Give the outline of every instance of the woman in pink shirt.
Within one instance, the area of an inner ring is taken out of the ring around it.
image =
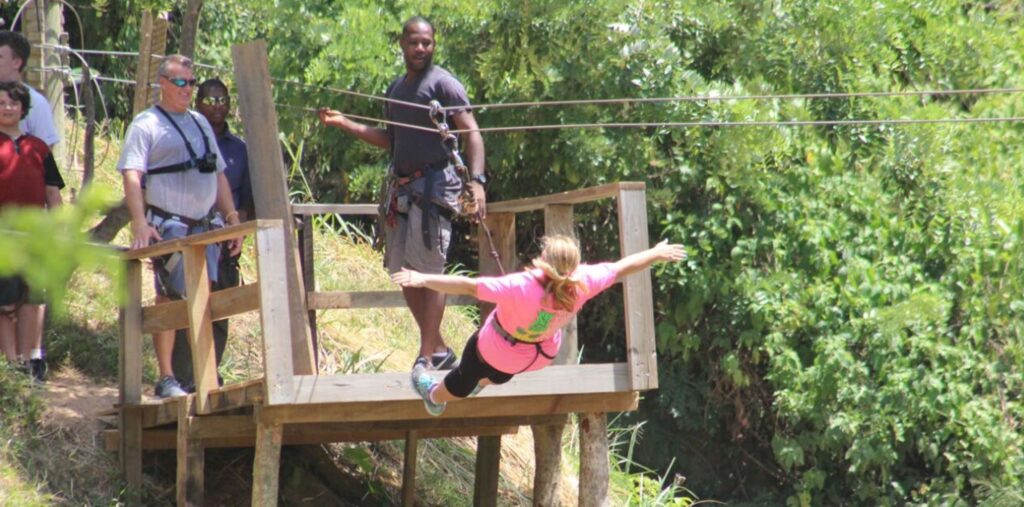
[[[476,296],[479,300],[495,303],[496,307],[481,327],[467,342],[461,364],[447,375],[442,384],[433,379],[421,364],[414,368],[412,378],[414,387],[424,400],[428,412],[432,415],[441,415],[448,401],[470,396],[486,385],[506,383],[516,374],[546,367],[557,354],[561,344],[562,329],[586,302],[629,274],[642,270],[659,261],[678,261],[687,258],[683,247],[663,241],[650,249],[627,256],[614,263],[580,264],[580,251],[576,240],[568,236],[554,235],[543,238],[541,254],[530,269],[500,277],[471,278],[462,276],[430,274],[404,269],[392,275],[392,281],[404,287],[426,287],[440,292]]]

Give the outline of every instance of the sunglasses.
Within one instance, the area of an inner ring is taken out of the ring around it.
[[[200,101],[204,104],[210,106],[224,106],[228,105],[230,99],[226,96],[222,96],[218,97],[209,96],[207,97],[203,97]]]
[[[165,76],[162,77],[177,87],[182,88],[187,87],[185,86],[194,87],[198,81],[194,78],[192,79],[176,78],[172,78]]]

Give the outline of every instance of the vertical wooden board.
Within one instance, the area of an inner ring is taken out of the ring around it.
[[[142,268],[140,260],[131,260],[124,263],[124,302],[120,310],[119,325],[120,344],[119,351],[119,389],[121,438],[119,444],[119,462],[128,487],[126,500],[137,505],[142,484],[142,420],[138,405],[141,401],[142,373],[142,312],[141,303],[142,293],[141,278]]]
[[[201,414],[208,413],[208,393],[217,387],[217,370],[210,305],[210,286],[206,256],[206,245],[188,246],[183,251],[185,279],[186,304],[189,322],[188,334],[197,396],[197,411]]]
[[[574,211],[572,205],[557,204],[553,205],[546,205],[544,209],[544,226],[546,235],[559,234],[575,236],[574,225]],[[577,319],[575,316],[563,329],[563,336],[561,349],[551,364],[575,364],[578,353]]]
[[[150,63],[148,69],[149,74],[148,81],[151,84],[157,84],[159,76],[159,68],[162,58],[166,53],[169,25],[167,13],[162,13],[153,17],[152,26],[152,34],[150,52]],[[147,106],[153,104],[158,103],[160,98],[158,87],[150,87],[147,97]]]
[[[46,43],[45,37],[46,29],[45,25],[46,15],[46,1],[36,0],[27,5],[23,2],[24,9],[22,13],[21,24],[21,31],[33,49],[30,52],[29,58],[25,65],[25,71],[23,77],[29,85],[38,90],[45,90],[46,74],[40,70],[44,67],[45,58],[44,51],[38,46]]]
[[[190,396],[178,402],[177,451],[177,468],[176,497],[178,506],[204,506],[204,478],[205,450],[202,440],[190,436],[190,430],[194,407],[195,397]]]
[[[606,414],[602,413],[594,414],[581,414],[579,423],[580,439],[579,506],[584,507],[605,507],[609,505],[608,497],[609,473],[607,426]]]
[[[315,366],[309,329],[305,320],[297,317],[305,313],[305,288],[298,269],[298,258],[293,239],[292,216],[282,152],[279,141],[278,122],[272,94],[266,44],[263,40],[233,46],[232,51],[238,95],[236,99],[244,126],[252,188],[257,219],[283,219],[286,243],[284,264],[287,290],[283,292],[290,314],[296,317],[290,321],[290,338],[293,350],[291,356],[295,374],[303,375],[315,374]]]
[[[268,424],[260,422],[257,427],[257,434],[253,473],[252,507],[259,507],[277,506],[278,498],[280,459],[283,430],[281,423]]]
[[[497,252],[505,272],[510,273],[516,271],[518,261],[515,242],[515,213],[489,213],[484,221],[491,233],[495,251]],[[483,225],[478,226],[479,271],[482,276],[498,276],[502,273],[498,264],[491,255],[491,245],[486,236]],[[480,302],[479,306],[482,317],[488,315],[494,308],[493,304]]]
[[[261,320],[263,344],[264,384],[266,405],[289,403],[294,395],[293,376],[298,373],[293,371],[291,332],[291,315],[288,304],[288,292],[284,272],[286,268],[285,252],[286,246],[284,232],[280,226],[270,226],[260,225],[256,235],[257,260],[259,276]]]
[[[535,462],[535,469],[533,485],[533,505],[550,506],[557,505],[559,486],[561,475],[562,440],[565,424],[557,424],[555,425],[536,425],[531,427],[534,442]]]
[[[416,478],[418,442],[419,440],[418,431],[407,431],[405,445],[404,462],[402,480],[402,496],[401,505],[404,507],[412,507],[415,505],[416,493]]]
[[[316,291],[315,270],[314,235],[313,217],[310,215],[302,216],[302,220],[298,234],[300,261],[304,286],[308,292]],[[319,348],[317,318],[316,310],[308,310],[307,315],[311,339],[311,344],[315,367],[318,372],[319,360]]]
[[[652,287],[650,268],[627,277],[623,282],[626,332],[627,363],[630,369],[632,390],[650,390],[658,387],[657,366]],[[650,248],[648,230],[645,190],[620,190],[618,198],[618,213],[621,254],[624,256]]]
[[[496,507],[500,470],[501,436],[477,436],[477,452],[475,472],[474,495],[474,507]]]

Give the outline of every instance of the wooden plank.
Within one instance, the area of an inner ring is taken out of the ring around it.
[[[307,297],[307,305],[310,310],[372,308],[396,308],[408,306],[400,289],[388,291],[348,291],[308,292]],[[449,295],[446,299],[446,306],[468,306],[477,304],[478,300],[471,296],[453,296]]]
[[[489,229],[491,237],[490,242],[483,226],[477,227],[479,267],[479,273],[483,276],[499,276],[503,273],[511,273],[516,271],[518,263],[515,235],[515,213],[495,213],[488,204],[488,215],[484,220],[484,224]],[[485,321],[487,316],[493,311],[495,304],[480,301],[478,304],[481,321]],[[493,257],[493,252],[497,252],[498,260]]]
[[[514,380],[506,384],[490,386],[473,399],[496,398],[510,396],[563,395],[622,392],[628,391],[628,369],[626,363],[607,363],[605,364],[565,365],[550,366],[541,370],[526,372],[516,376]],[[381,373],[310,376],[295,376],[295,395],[287,402],[291,404],[306,404],[358,402],[405,401],[422,399],[409,386],[408,372],[388,372]]]
[[[314,225],[311,216],[304,216],[301,221],[298,234],[299,248],[299,257],[304,285],[311,293],[316,290],[315,271]],[[311,344],[316,371],[319,371],[319,345],[317,319],[317,312],[309,306],[307,294],[307,317],[311,339]]]
[[[141,276],[142,266],[139,260],[125,262],[124,273],[125,302],[120,310],[119,323],[119,401],[121,405],[120,416],[120,427],[126,436],[119,444],[119,462],[128,487],[128,500],[138,503],[142,485],[142,427],[141,412],[129,406],[141,402],[142,370],[142,345]]]
[[[623,279],[626,334],[627,363],[630,367],[631,388],[635,391],[656,389],[658,385],[652,286],[650,269],[646,269]],[[644,189],[626,189],[619,192],[618,200],[618,217],[621,254],[625,256],[649,248],[648,228],[645,193]]]
[[[181,238],[157,243],[143,248],[128,250],[121,253],[121,260],[144,259],[181,251],[187,246],[200,245],[206,245],[223,242],[234,238],[243,236],[253,233],[260,225],[269,226],[280,223],[280,221],[262,220],[257,223],[256,221],[249,221],[236,225],[196,234]]]
[[[259,294],[260,286],[258,282],[245,285],[223,289],[210,294],[210,313],[211,321],[217,321],[226,319],[236,315],[259,309]],[[183,300],[175,300],[166,303],[162,303],[142,308],[143,333],[148,334],[160,331],[182,329],[188,327],[188,314],[187,303]]]
[[[496,507],[500,472],[501,436],[482,436],[477,438],[477,450],[474,487],[474,507]]]
[[[209,407],[211,412],[218,412],[262,404],[265,390],[263,384],[263,379],[255,379],[250,381],[234,384],[226,385],[218,389],[212,391],[209,395]]]
[[[609,472],[607,426],[606,413],[581,413],[580,418],[580,473],[578,498],[580,507],[605,507],[609,505],[608,496]]]
[[[234,45],[232,51],[238,104],[245,133],[250,175],[257,219],[271,218],[283,220],[284,238],[283,248],[284,260],[277,266],[285,279],[282,303],[287,314],[297,317],[289,320],[290,333],[284,336],[290,339],[292,348],[290,358],[294,374],[315,374],[315,364],[307,321],[298,317],[306,312],[304,297],[306,292],[298,267],[298,259],[294,237],[286,174],[279,139],[278,123],[271,85],[266,42],[256,41],[249,43]]]
[[[292,204],[292,212],[297,215],[308,216],[328,214],[334,214],[350,216],[354,215],[371,216],[377,215],[378,211],[378,204],[297,204]]]
[[[290,312],[288,286],[282,272],[286,270],[287,262],[286,250],[289,250],[282,228],[260,228],[257,232],[257,261],[260,281],[262,286],[261,295],[261,319],[262,329],[265,402],[270,405],[285,403],[293,393],[292,375],[299,373],[293,360],[292,315],[300,316],[302,312]]]
[[[191,437],[190,424],[194,407],[194,398],[190,398],[186,401],[178,404],[178,417],[176,455],[177,462],[176,493],[177,505],[182,507],[189,506],[204,506],[204,468],[205,452],[202,440]]]
[[[252,503],[253,507],[277,506],[278,494],[280,458],[283,428],[281,424],[261,422],[258,426],[253,471],[253,482]]]
[[[196,388],[196,410],[201,414],[208,412],[207,394],[218,385],[217,372],[212,323],[209,307],[210,287],[206,257],[206,246],[190,246],[183,251],[186,300],[189,324],[188,331],[189,345],[191,350]]]
[[[136,84],[134,91],[133,108],[132,117],[136,116],[148,107],[152,92],[150,88],[150,69],[153,64],[153,41],[154,21],[156,17],[152,11],[145,10],[142,14],[142,18],[139,30],[139,52],[136,64],[135,80]]]
[[[405,430],[319,431],[304,428],[310,425],[285,425],[281,445],[315,445],[323,443],[397,441],[404,439],[409,430]],[[448,438],[516,434],[519,428],[518,424],[510,426],[491,426],[440,428],[418,430],[421,439]],[[201,439],[205,448],[254,448],[256,437],[255,424],[252,430],[229,436],[220,436]],[[175,450],[177,445],[177,429],[150,429],[143,433],[142,446],[143,450]],[[103,445],[107,451],[118,451],[120,440],[119,431],[115,429],[102,430]]]
[[[416,493],[415,489],[418,445],[419,438],[417,433],[414,429],[413,431],[406,432],[401,494],[402,498],[401,503],[402,507],[413,507],[415,503]]]
[[[541,196],[491,203],[487,205],[488,214],[495,213],[515,213],[542,210],[548,204],[579,204],[618,196],[620,190],[642,190],[646,187],[644,182],[617,182],[603,185]]]
[[[552,204],[544,207],[544,223],[546,235],[560,234],[575,237],[574,222],[574,211],[572,205],[558,204]],[[578,355],[578,338],[577,334],[578,324],[575,315],[563,329],[562,344],[558,354],[551,364],[576,364]]]
[[[476,397],[469,400],[448,403],[446,410],[440,419],[453,420],[477,416],[482,413],[497,417],[528,415],[551,415],[584,412],[619,412],[635,410],[638,402],[638,392],[616,392],[567,395],[513,396],[491,398]],[[408,401],[340,402],[313,406],[305,405],[281,405],[264,407],[267,418],[289,424],[296,423],[413,420],[432,418],[424,409],[421,400]]]

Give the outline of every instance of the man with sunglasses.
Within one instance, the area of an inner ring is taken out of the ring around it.
[[[123,178],[126,204],[131,215],[132,248],[142,248],[156,242],[174,239],[209,230],[219,225],[220,220],[213,212],[214,204],[228,226],[238,224],[239,218],[224,171],[225,163],[214,140],[213,130],[204,116],[189,109],[196,83],[191,59],[180,55],[171,55],[163,58],[158,70],[160,102],[139,114],[128,128],[118,168]],[[184,297],[184,270],[180,253],[153,259],[157,304]],[[162,398],[186,395],[173,372],[174,331],[161,331],[153,335],[160,377],[155,387],[155,395]],[[211,280],[216,282],[220,247],[212,244],[206,251],[208,273]],[[241,240],[233,239],[230,248],[232,255],[237,255]]]
[[[226,166],[224,173],[228,181],[236,210],[242,222],[255,215],[245,142],[230,131],[227,121],[231,103],[228,88],[220,79],[212,78],[201,82],[197,88],[195,109],[208,120],[216,136],[216,142]],[[175,335],[173,354],[173,367],[175,376],[187,392],[194,390],[194,377],[191,351],[186,330],[178,330]],[[227,243],[221,252],[215,290],[239,286],[239,255],[231,255]],[[228,335],[228,319],[213,322],[213,333],[216,364],[220,366]]]

